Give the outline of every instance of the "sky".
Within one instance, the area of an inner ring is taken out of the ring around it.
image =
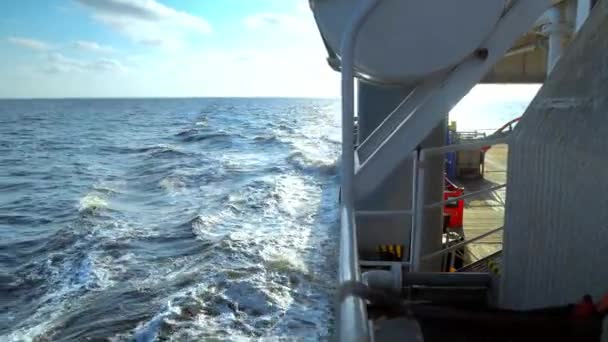
[[[20,0],[0,1],[0,98],[113,97],[262,96],[335,97],[339,96],[339,75],[328,67],[325,60],[326,54],[306,0]]]
[[[339,75],[326,64],[326,53],[306,0],[5,0],[0,2],[0,98],[130,97],[252,97],[261,96],[284,97],[339,97]],[[539,86],[477,86],[454,111],[486,111],[487,101],[518,100],[529,101]]]

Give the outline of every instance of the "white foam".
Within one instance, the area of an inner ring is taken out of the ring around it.
[[[313,158],[300,151],[292,152],[287,159],[293,166],[302,171],[311,172],[319,172],[323,174],[332,174],[336,173],[338,165],[337,159],[319,159]]]
[[[173,176],[169,176],[169,177],[164,178],[159,182],[159,186],[169,193],[173,193],[182,191],[185,187],[185,183],[178,178]]]
[[[108,204],[107,200],[103,196],[103,195],[99,193],[94,191],[87,194],[82,198],[80,199],[79,204],[79,212],[96,212],[100,210],[108,208]]]
[[[143,325],[137,328],[135,332],[133,337],[135,341],[140,342],[151,342],[155,340],[158,334],[161,324],[165,318],[169,313],[166,311],[162,311],[154,316],[151,320],[147,322]]]

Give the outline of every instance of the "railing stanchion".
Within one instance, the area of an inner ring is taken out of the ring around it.
[[[415,249],[414,244],[414,237],[416,233],[416,224],[417,214],[416,205],[417,199],[418,173],[419,151],[418,149],[413,151],[412,173],[411,200],[411,211],[412,211],[410,228],[409,241],[409,271],[413,270],[414,253]]]
[[[341,219],[341,230],[339,276],[340,285],[351,281],[360,281],[355,217],[354,210],[354,196],[355,154],[353,133],[354,129],[354,60],[357,37],[363,23],[379,2],[379,0],[369,0],[362,3],[355,11],[349,25],[344,32],[341,48],[342,113],[341,198],[342,202]],[[366,305],[361,298],[349,296],[340,301],[338,317],[338,341],[371,341]]]
[[[416,272],[420,271],[420,261],[423,232],[423,225],[425,198],[425,190],[424,186],[425,180],[425,162],[426,158],[424,149],[418,152],[418,160],[416,163],[417,174],[416,181],[417,185],[415,189],[416,197],[416,201],[414,206],[415,226],[413,240],[413,248],[412,271]]]

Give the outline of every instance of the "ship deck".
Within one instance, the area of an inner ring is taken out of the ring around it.
[[[497,190],[466,201],[465,205],[463,221],[464,231],[466,239],[474,238],[496,228],[503,226],[504,218],[504,208],[506,196],[505,188]],[[494,145],[486,154],[485,159],[485,171],[483,179],[456,181],[457,184],[465,188],[465,193],[480,190],[489,187],[506,183],[506,178],[508,145]],[[466,258],[468,262],[472,262],[490,255],[502,249],[502,231],[501,231],[468,245]]]

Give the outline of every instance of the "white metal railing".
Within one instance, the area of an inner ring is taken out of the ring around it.
[[[425,261],[433,258],[438,257],[465,246],[497,232],[503,229],[502,226],[472,239],[467,240],[436,252],[423,256],[421,254],[421,228],[423,224],[424,210],[442,207],[447,204],[457,202],[458,200],[474,198],[481,195],[505,188],[507,184],[502,184],[494,186],[437,202],[425,205],[424,196],[424,173],[419,171],[424,167],[423,162],[430,156],[436,156],[448,152],[460,151],[480,148],[498,144],[504,144],[508,143],[507,136],[502,136],[498,138],[481,139],[477,141],[431,148],[419,149],[413,152],[412,202],[414,206],[409,210],[385,210],[367,211],[363,210],[354,212],[356,217],[380,217],[403,216],[410,215],[411,219],[410,235],[409,240],[409,257],[408,262],[402,263],[407,266],[411,266],[411,271],[419,271],[421,261]]]
[[[453,251],[461,248],[471,243],[475,242],[493,234],[503,230],[504,226],[499,227],[487,232],[476,237],[456,244],[448,247],[439,251],[435,252],[423,256],[419,259],[422,261],[430,260],[434,258],[442,256]]]
[[[467,193],[461,196],[448,198],[448,199],[424,206],[425,209],[428,209],[442,207],[447,204],[453,203],[458,201],[462,199],[466,199],[473,198],[486,193],[495,191],[506,187],[506,184],[501,184],[476,191]]]
[[[360,1],[343,36],[341,50],[342,121],[341,214],[340,283],[359,280],[360,276],[357,252],[354,200],[355,155],[353,134],[354,130],[354,58],[358,32],[368,16],[380,2],[379,0]],[[423,114],[445,112],[446,105],[463,97],[470,84],[474,82],[504,55],[515,39],[522,34],[522,27],[530,26],[542,9],[549,7],[550,0],[537,1],[516,1],[508,10],[484,45],[489,54],[483,61],[472,59],[465,60],[432,95],[441,98],[448,97],[442,101],[419,101],[423,104],[413,119],[418,121],[408,123],[415,134],[424,135],[427,128],[436,125]],[[499,143],[506,143],[506,138],[499,138],[492,142],[486,141],[419,150],[414,152],[414,167],[412,197],[413,209],[399,214],[411,214],[412,226],[410,241],[410,263],[415,271],[419,270],[421,257],[420,250],[423,213],[425,209],[424,184],[425,175],[424,164],[428,157],[446,152],[478,148]],[[342,341],[367,341],[371,339],[365,304],[360,298],[349,296],[341,300],[338,317],[338,338]],[[376,185],[382,177],[377,176],[383,173],[388,174],[392,168],[376,163],[375,168],[369,155],[359,167],[359,172],[364,171],[361,177],[368,176],[371,181],[360,183],[366,186],[360,190],[365,192]],[[392,136],[403,136],[407,131],[400,129],[406,124],[402,121],[398,129],[379,146],[374,150],[374,154],[379,151],[384,153],[376,155],[376,160],[386,155],[397,154],[403,150],[402,141]],[[437,87],[430,87],[429,94]],[[394,160],[395,165],[402,160]]]
[[[340,246],[339,257],[339,282],[341,285],[349,282],[357,282],[361,281],[359,266],[356,230],[356,225],[352,209],[342,204],[341,211]],[[369,334],[366,305],[364,301],[360,298],[352,296],[346,296],[339,304],[339,319],[338,332],[340,341],[355,341],[368,340]]]
[[[366,210],[359,210],[357,211],[356,212],[356,216],[359,217],[376,217],[380,216],[384,217],[397,216],[403,216],[412,215],[413,211],[411,210],[378,210],[374,211]]]
[[[497,228],[472,239],[467,240],[436,252],[422,256],[421,253],[422,233],[424,210],[432,208],[442,207],[446,204],[458,201],[458,200],[472,198],[477,196],[504,188],[506,184],[498,185],[445,200],[429,204],[425,204],[424,178],[425,177],[424,164],[427,159],[432,156],[442,155],[447,152],[454,152],[475,149],[479,149],[483,147],[508,143],[508,136],[501,136],[497,138],[493,137],[472,142],[421,149],[414,152],[413,168],[413,177],[412,200],[413,206],[412,221],[410,239],[410,257],[411,271],[415,272],[420,271],[420,265],[421,261],[425,261],[443,255],[460,248],[503,229],[503,227]]]
[[[342,126],[341,196],[341,228],[339,270],[339,281],[342,286],[345,282],[360,281],[360,276],[354,208],[354,194],[355,153],[353,136],[354,128],[354,59],[357,36],[363,23],[379,2],[379,0],[367,0],[356,8],[349,25],[344,33],[341,48]],[[339,341],[371,341],[371,337],[367,315],[366,304],[360,297],[346,296],[339,304],[338,323],[337,332]]]

